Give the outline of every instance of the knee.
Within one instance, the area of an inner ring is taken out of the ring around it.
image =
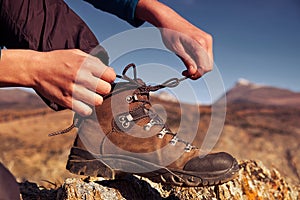
[[[11,174],[7,168],[5,168],[0,162],[0,195],[1,199],[6,200],[19,200],[20,198],[20,193],[18,184],[16,181],[15,177]]]

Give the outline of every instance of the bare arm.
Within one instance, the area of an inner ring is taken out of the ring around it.
[[[0,87],[18,86],[23,87],[29,87],[34,89],[48,99],[62,106],[73,110],[82,115],[89,115],[92,110],[88,105],[100,105],[103,100],[101,95],[106,94],[110,91],[111,88],[110,83],[114,81],[116,75],[113,69],[106,66],[97,58],[90,56],[82,51],[74,49],[68,50],[59,50],[47,52],[40,52],[29,50],[2,50],[2,55],[0,63]]]
[[[166,47],[170,49],[180,57],[186,66],[187,70],[183,72],[184,75],[189,77],[193,79],[197,79],[207,72],[212,70],[213,66],[213,52],[212,37],[208,34],[193,25],[183,18],[173,10],[167,6],[161,3],[156,0],[139,0],[136,10],[136,17],[142,20],[147,21],[160,29]]]
[[[2,50],[2,54],[0,64],[0,87],[11,87],[15,86],[26,87],[31,87],[33,84],[33,74],[29,74],[28,72],[29,70],[26,63],[28,59],[31,56],[33,56],[33,51],[27,50]],[[34,60],[35,56],[31,59]]]

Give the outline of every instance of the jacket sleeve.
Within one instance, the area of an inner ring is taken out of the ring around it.
[[[85,0],[85,1],[90,3],[91,4],[96,8],[106,12],[108,12],[115,15],[124,20],[125,20],[132,25],[136,27],[140,26],[145,22],[136,18],[135,17],[135,11],[138,1],[139,0]]]

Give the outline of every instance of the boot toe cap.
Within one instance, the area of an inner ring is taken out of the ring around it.
[[[209,154],[203,157],[198,156],[188,161],[184,167],[184,170],[198,172],[198,171],[205,172],[211,172],[222,171],[230,169],[237,163],[236,159],[234,158],[229,154],[224,152],[220,152],[220,153]]]

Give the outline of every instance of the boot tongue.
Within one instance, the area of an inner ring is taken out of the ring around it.
[[[163,121],[152,107],[150,100],[150,93],[152,86],[148,86],[140,79],[135,79],[136,83],[140,86],[135,89],[130,97],[132,100],[129,104],[129,112],[135,120],[135,124],[139,126],[144,128],[144,130],[148,130],[148,131],[154,126],[158,125],[162,128],[164,127],[164,123]]]
[[[147,109],[148,111],[151,107],[149,92],[148,88],[145,84],[141,79],[137,79],[137,81],[141,86],[136,89],[133,93],[132,96],[133,100],[130,104],[129,106],[129,110],[134,110],[141,106]]]

